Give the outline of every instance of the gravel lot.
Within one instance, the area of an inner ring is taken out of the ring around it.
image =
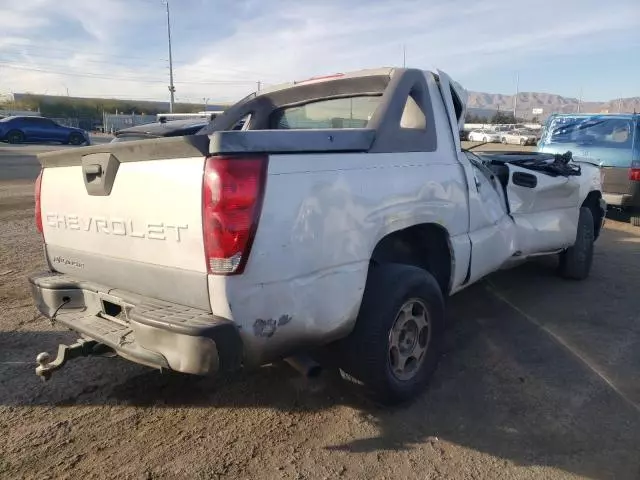
[[[228,479],[417,478],[565,478],[640,479],[640,229],[610,219],[597,247],[591,279],[580,283],[558,280],[549,259],[499,273],[451,298],[445,356],[429,390],[413,404],[392,410],[377,407],[329,371],[318,382],[306,383],[286,365],[277,364],[231,378],[205,379],[165,375],[120,359],[80,359],[72,362],[45,384],[34,375],[34,358],[39,351],[54,352],[58,343],[72,341],[76,338],[36,314],[25,278],[28,272],[43,268],[41,243],[33,225],[32,180],[0,179],[0,421],[0,478]],[[9,161],[0,144],[0,173]]]

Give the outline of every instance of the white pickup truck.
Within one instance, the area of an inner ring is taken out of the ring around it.
[[[36,223],[43,236],[49,271],[30,276],[35,303],[42,314],[80,334],[77,344],[60,346],[55,361],[45,352],[39,355],[36,372],[46,379],[72,357],[109,353],[155,368],[201,375],[260,365],[287,358],[307,359],[312,352],[329,359],[383,401],[396,402],[411,398],[424,387],[435,368],[445,320],[445,298],[493,272],[538,255],[559,255],[559,273],[568,278],[583,279],[589,274],[594,244],[605,218],[598,169],[563,156],[535,153],[476,154],[461,149],[458,133],[464,122],[466,92],[444,73],[412,69],[384,68],[301,81],[253,94],[235,104],[197,135],[109,144],[41,154],[42,171],[36,184]]]

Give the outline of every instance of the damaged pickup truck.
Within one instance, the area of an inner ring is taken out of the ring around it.
[[[490,273],[540,255],[557,255],[559,275],[576,280],[587,278],[605,213],[598,168],[563,156],[538,153],[475,154],[461,149],[458,133],[464,122],[466,92],[442,71],[384,68],[308,80],[265,90],[242,99],[196,135],[107,144],[40,155],[42,169],[36,184],[36,223],[43,237],[49,271],[29,277],[36,305],[42,314],[80,334],[77,344],[60,346],[56,360],[40,353],[36,372],[47,379],[70,358],[110,353],[150,367],[200,375],[263,365],[281,359],[309,367],[311,357],[326,359],[370,390],[377,399],[390,403],[411,399],[426,385],[437,364],[445,320],[445,299]]]

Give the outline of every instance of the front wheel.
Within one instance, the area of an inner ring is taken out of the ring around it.
[[[72,133],[69,138],[69,142],[71,145],[78,146],[86,142],[83,136],[77,133]]]
[[[594,241],[595,237],[594,219],[590,209],[586,207],[581,207],[580,211],[575,244],[560,255],[559,272],[562,277],[575,280],[583,280],[587,278],[590,272],[593,258]]]
[[[432,275],[425,270],[412,266],[392,263],[371,266],[364,295],[354,330],[340,345],[340,361],[342,370],[360,382],[372,393],[376,400],[386,404],[396,404],[413,398],[425,388],[437,365],[439,354],[440,341],[444,323],[444,300],[439,285]]]

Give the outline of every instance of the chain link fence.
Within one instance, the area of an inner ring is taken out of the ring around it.
[[[41,112],[35,111],[25,111],[9,109],[0,109],[0,117],[17,116],[39,116]]]
[[[110,133],[112,134],[122,129],[144,124],[156,122],[156,115],[122,114],[109,114],[105,113],[103,116],[103,122],[102,126],[105,133]]]

